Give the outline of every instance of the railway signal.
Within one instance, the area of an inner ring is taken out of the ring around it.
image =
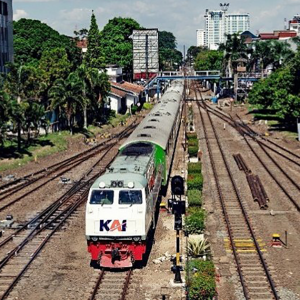
[[[171,209],[173,215],[174,213],[174,230],[176,230],[176,258],[175,265],[171,268],[175,275],[174,283],[182,283],[180,271],[182,271],[182,267],[180,264],[180,230],[182,230],[182,216],[186,211],[185,209],[186,205],[185,201],[181,201],[181,196],[184,195],[184,179],[180,176],[173,176],[171,183],[172,199],[169,199],[169,206]],[[176,196],[179,196],[179,200],[176,199]]]

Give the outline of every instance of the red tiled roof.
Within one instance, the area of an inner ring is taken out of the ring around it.
[[[120,83],[111,82],[111,85],[117,88],[120,88],[125,90],[129,92],[133,92],[134,93],[139,94],[144,91],[144,87],[141,86],[136,84],[131,83],[124,81]]]
[[[110,92],[115,95],[121,98],[126,97],[126,92],[119,89],[115,88],[112,86],[111,85],[111,90]]]
[[[87,40],[85,39],[83,40],[77,41],[77,44],[76,42],[77,47],[82,49],[83,48],[87,48]]]
[[[278,39],[278,36],[275,36],[274,33],[260,33],[259,36],[262,40],[271,39]]]

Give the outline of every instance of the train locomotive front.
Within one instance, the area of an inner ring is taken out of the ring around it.
[[[125,268],[132,267],[135,261],[141,261],[146,251],[149,231],[153,225],[157,199],[162,185],[166,185],[170,162],[170,157],[173,153],[180,121],[183,90],[183,83],[175,81],[148,115],[120,148],[119,154],[103,175],[96,180],[90,190],[86,210],[86,234],[88,249],[91,255],[91,266],[97,268],[101,267],[110,268]]]

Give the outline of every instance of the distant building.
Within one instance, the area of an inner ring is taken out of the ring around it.
[[[289,21],[289,30],[291,31],[295,31],[297,34],[297,36],[300,36],[300,15],[295,15],[292,20]]]
[[[228,4],[225,8],[221,4],[222,10],[217,10],[211,11],[207,9],[204,17],[205,19],[204,42],[204,46],[208,47],[208,48],[213,50],[218,49],[219,45],[226,42],[226,37],[228,34],[232,34],[240,32],[248,31],[250,28],[250,16],[248,13],[242,14],[227,14]]]
[[[204,47],[205,43],[205,30],[203,29],[198,29],[197,31],[196,29],[197,37],[197,47]]]
[[[78,48],[80,48],[82,52],[82,53],[86,53],[87,51],[87,47],[88,43],[87,38],[83,38],[82,40],[78,40],[76,43]]]
[[[13,25],[12,23],[13,19],[12,4],[12,0],[1,0],[0,3],[0,72],[5,73],[9,70],[4,66],[8,62],[12,62],[13,60]]]
[[[272,32],[274,33],[260,33],[259,36],[260,40],[287,40],[297,36],[297,34],[295,31],[285,30],[276,30]]]
[[[123,76],[123,69],[117,65],[107,65],[106,67],[107,75],[109,76],[109,80],[113,82],[119,82],[123,80],[122,78]]]
[[[143,95],[144,87],[131,83],[124,81],[118,83],[110,81],[111,87],[111,89],[108,96],[109,104],[110,109],[116,111],[116,113],[124,113],[128,110],[131,110],[132,106],[135,105],[140,102],[141,103],[144,99],[143,100]]]

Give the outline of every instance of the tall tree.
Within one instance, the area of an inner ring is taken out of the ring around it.
[[[171,32],[163,31],[159,31],[159,56],[160,70],[164,70],[169,69],[173,70],[178,68],[182,61],[182,53],[176,49],[177,44],[175,36]]]
[[[131,35],[132,35],[133,30],[141,29],[140,25],[134,20],[130,18],[124,18],[118,17],[110,20],[104,27],[100,34],[101,36],[101,45],[105,59],[105,64],[116,64],[124,68],[124,72],[128,73],[128,77],[130,77],[132,73],[133,65],[133,48]]]
[[[6,137],[7,127],[7,123],[9,120],[9,114],[10,100],[9,96],[5,92],[0,90],[0,145],[3,146]]]
[[[68,76],[66,80],[61,79],[57,79],[54,84],[50,89],[48,93],[49,97],[51,101],[51,109],[59,108],[59,117],[61,121],[63,113],[65,113],[68,122],[68,126],[72,135],[73,133],[73,121],[72,119],[78,107],[83,101],[82,96],[83,85],[77,73],[73,72]]]
[[[66,36],[62,35],[47,25],[37,20],[25,19],[21,19],[18,21],[13,23],[14,31],[14,60],[16,65],[26,64],[30,64],[34,66],[38,66],[40,58],[41,58],[44,51],[57,48],[63,48],[67,51],[68,59],[72,62],[73,68],[79,63],[81,57],[81,51],[77,48],[74,40]]]
[[[87,38],[88,40],[87,53],[85,54],[84,63],[87,67],[91,68],[95,68],[99,69],[103,68],[103,64],[104,60],[102,56],[102,50],[100,46],[100,34],[95,15],[92,13],[91,19],[91,23],[90,28],[88,32]]]
[[[244,41],[244,38],[239,35],[238,33],[233,33],[235,34],[231,34],[227,35],[227,38],[225,44],[221,44],[219,48],[219,50],[224,52],[224,56],[225,72],[228,77],[232,77],[234,72],[233,65],[233,61],[238,59],[241,58],[247,58],[248,49]]]
[[[41,73],[38,69],[31,66],[26,66],[22,65],[18,67],[17,65],[11,65],[10,69],[11,69],[4,86],[4,90],[15,99],[16,99],[17,103],[14,107],[14,111],[17,119],[18,141],[18,150],[22,149],[21,148],[21,136],[22,116],[21,118],[22,111],[22,107],[21,105],[23,101],[32,100],[39,101],[41,92]]]
[[[221,51],[213,50],[202,50],[197,56],[195,62],[195,67],[194,65],[195,70],[199,71],[204,70],[222,70],[223,54]]]

